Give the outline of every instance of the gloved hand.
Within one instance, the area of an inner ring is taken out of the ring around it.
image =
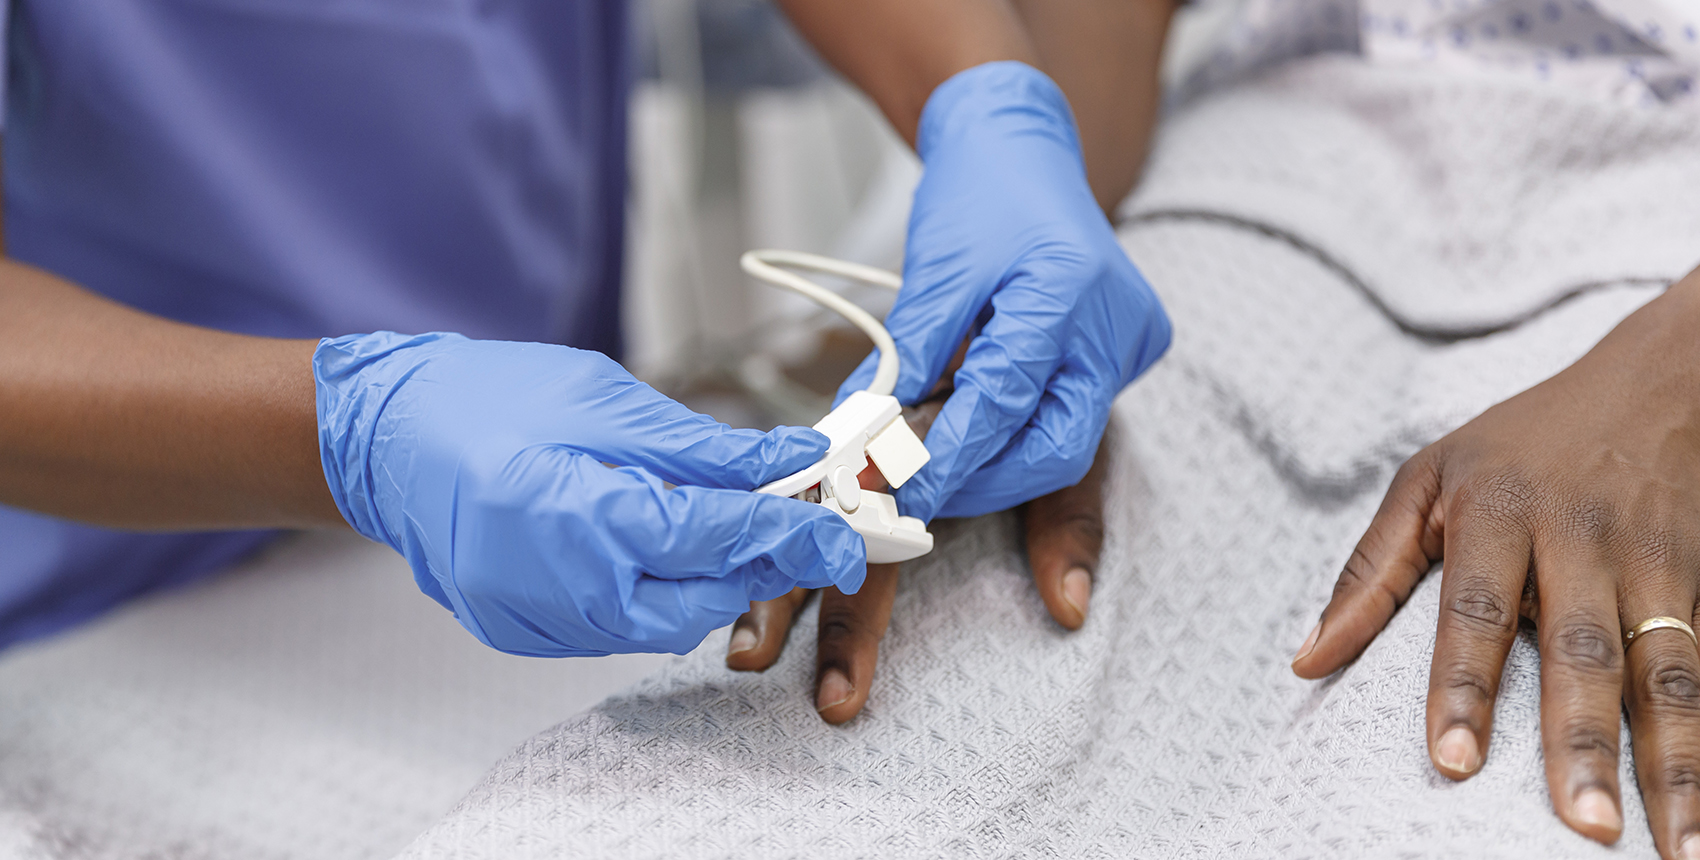
[[[504,652],[536,656],[575,656],[642,651],[688,652],[712,630],[731,623],[755,601],[775,598],[798,586],[858,589],[865,575],[864,543],[845,521],[817,505],[747,490],[810,465],[827,450],[827,437],[811,429],[783,427],[768,433],[731,429],[666,398],[601,354],[545,344],[474,341],[457,335],[376,333],[323,340],[314,355],[321,454],[328,483],[343,516],[363,535],[394,547],[409,561],[420,588],[447,608],[481,641]]]
[[[1019,62],[994,62],[962,71],[936,88],[922,112],[917,145],[925,170],[915,194],[907,240],[903,287],[885,322],[897,345],[902,367],[894,395],[907,405],[925,398],[962,340],[980,326],[954,379],[955,389],[925,441],[933,459],[895,494],[903,513],[922,518],[975,515],[1005,509],[1080,481],[1091,465],[1116,394],[1165,352],[1171,338],[1169,321],[1141,274],[1127,258],[1089,188],[1076,128],[1063,92],[1040,71]],[[840,400],[871,382],[875,363],[872,355],[839,391]]]

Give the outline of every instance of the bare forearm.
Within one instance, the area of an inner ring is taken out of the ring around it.
[[[0,260],[0,503],[100,524],[143,529],[341,525],[319,465],[311,358],[315,343],[240,336],[174,323],[113,303],[41,271]]]
[[[913,145],[922,109],[934,88],[955,73],[986,62],[1016,59],[1041,69],[1058,82],[1075,110],[1093,191],[1101,206],[1110,209],[1131,189],[1144,162],[1159,103],[1158,69],[1163,42],[1174,7],[1172,0],[866,0],[854,4],[831,0],[779,0],[789,16],[824,56],[875,100],[895,128]]]
[[[822,55],[873,99],[900,134],[913,145],[922,109],[934,88],[955,73],[986,62],[1016,60],[1040,67],[1040,58],[1013,6],[1006,0],[863,0],[854,4],[829,0],[778,0],[790,18]]]
[[[1016,0],[1016,6],[1041,57],[1041,67],[1065,92],[1076,114],[1091,186],[1101,207],[1109,211],[1124,199],[1138,179],[1147,156],[1160,105],[1160,64],[1163,47],[1176,4],[1170,0]]]

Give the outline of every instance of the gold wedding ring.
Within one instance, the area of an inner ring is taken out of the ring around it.
[[[1686,634],[1696,646],[1700,648],[1700,639],[1690,624],[1678,618],[1666,616],[1659,616],[1642,621],[1627,632],[1623,637],[1624,647],[1626,651],[1633,642],[1652,631],[1660,629],[1672,629],[1679,630]]]

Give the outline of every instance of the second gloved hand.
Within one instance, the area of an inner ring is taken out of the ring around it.
[[[925,441],[933,459],[896,494],[904,513],[922,518],[977,515],[1013,506],[1078,482],[1091,466],[1116,395],[1164,352],[1170,341],[1170,323],[1147,283],[1123,251],[1090,189],[1073,117],[1062,91],[1043,73],[1020,62],[993,62],[962,71],[934,89],[922,114],[917,144],[925,170],[915,194],[907,240],[903,287],[885,323],[897,346],[902,366],[894,395],[909,405],[925,398],[964,338],[977,330],[948,400]],[[840,389],[841,400],[873,379],[872,356]]]
[[[827,438],[812,429],[781,427],[769,433],[730,429],[661,395],[601,354],[544,344],[473,341],[457,335],[376,333],[322,341],[314,357],[322,458],[330,488],[345,518],[361,533],[405,555],[422,590],[446,607],[481,641],[504,652],[537,656],[571,656],[644,651],[688,652],[712,630],[732,622],[756,600],[773,599],[799,586],[857,589],[866,573],[863,540],[842,520],[819,506],[747,490],[806,467],[826,452]]]

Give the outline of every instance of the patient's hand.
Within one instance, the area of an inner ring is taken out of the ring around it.
[[[1100,456],[1081,483],[1033,501],[1022,507],[1030,563],[1038,590],[1054,620],[1070,630],[1083,625],[1103,536],[1101,490],[1104,459]],[[824,720],[833,724],[845,723],[862,710],[872,684],[880,645],[889,620],[896,591],[899,564],[870,565],[864,586],[854,595],[846,595],[833,588],[822,591],[816,662],[816,707]],[[735,670],[762,671],[777,662],[793,622],[811,592],[800,588],[781,598],[756,604],[735,623],[726,664]],[[943,402],[942,393],[904,414],[923,437]],[[861,475],[863,488],[884,490],[884,481],[871,466]]]
[[[1700,857],[1700,653],[1691,637],[1676,628],[1651,631],[1625,649],[1621,634],[1646,619],[1666,615],[1694,624],[1700,599],[1700,274],[1698,270],[1621,324],[1572,367],[1486,412],[1406,462],[1340,577],[1331,602],[1292,666],[1304,678],[1324,677],[1356,657],[1380,631],[1434,561],[1446,559],[1427,707],[1428,746],[1435,768],[1452,779],[1466,779],[1482,767],[1502,668],[1522,615],[1538,626],[1542,687],[1541,723],[1548,784],[1557,812],[1572,829],[1605,843],[1614,842],[1622,830],[1618,776],[1620,699],[1629,715],[1638,778],[1655,842],[1665,857]]]

